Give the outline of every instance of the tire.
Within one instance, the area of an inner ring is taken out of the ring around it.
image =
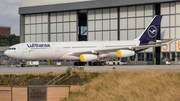
[[[74,66],[77,66],[77,62],[76,63],[75,61]]]
[[[115,65],[115,62],[113,62],[113,65]]]
[[[97,66],[100,66],[100,64],[101,63],[97,62]]]
[[[80,66],[83,66],[85,64],[82,62],[81,61]]]
[[[85,62],[83,62],[83,66],[85,66]]]
[[[93,63],[92,61],[91,66],[94,66],[94,62]]]
[[[93,64],[95,63],[91,62],[90,61],[89,66],[93,66]]]
[[[99,66],[102,66],[102,62],[98,63],[101,65]]]
[[[95,66],[97,66],[97,63],[95,62],[92,64]]]
[[[88,66],[92,66],[92,62],[87,63],[90,65]]]
[[[118,61],[117,65],[120,65]]]
[[[77,66],[80,66],[80,64],[81,63],[77,62]]]

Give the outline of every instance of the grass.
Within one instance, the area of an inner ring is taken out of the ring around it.
[[[34,73],[20,74],[0,74],[0,77],[14,77],[25,76],[30,78],[33,77],[47,77],[52,76],[54,76],[52,77],[57,76],[61,73],[63,72],[58,72],[54,73],[52,72],[48,72],[46,73]]]
[[[156,71],[152,71],[132,72],[119,72],[116,71],[112,72],[108,72],[100,74],[98,77],[91,80],[86,84],[78,91],[74,93],[70,92],[70,97],[64,100],[65,101],[179,101],[180,99],[180,72],[174,72]]]
[[[58,85],[83,85],[89,82],[94,78],[96,78],[101,74],[98,72],[72,72],[72,75],[69,77],[65,79],[58,83]]]
[[[50,72],[47,73],[41,73],[25,74],[1,74],[0,77],[0,85],[43,85],[47,83],[47,82],[51,80],[63,72],[56,73]]]
[[[63,72],[56,73],[50,72],[47,73],[41,73],[25,74],[8,74],[0,75],[0,85],[23,85],[21,86],[26,85],[44,85],[48,82],[56,77]],[[63,79],[62,80],[62,81],[56,83],[56,85],[83,85],[89,82],[94,78],[97,78],[100,73],[96,72],[72,72],[72,75]],[[61,77],[66,75],[66,73],[65,73],[61,75]]]
[[[180,72],[174,72],[156,71],[152,71],[130,72],[119,72],[115,71],[113,72],[105,72],[101,73],[95,72],[74,72],[71,76],[64,79],[60,82],[59,81],[58,85],[82,85],[81,89],[79,91],[75,92],[70,92],[70,97],[64,100],[65,101],[118,101],[122,101],[120,100],[129,101],[179,101],[180,99]],[[49,73],[45,73],[23,74],[18,74],[0,75],[0,85],[43,85],[57,76],[62,73],[58,73],[48,72]]]

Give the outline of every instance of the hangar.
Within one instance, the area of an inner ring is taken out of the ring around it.
[[[180,39],[180,3],[179,0],[21,0],[21,7],[19,8],[20,20],[20,42],[54,42],[77,41],[92,41],[123,40],[130,40],[134,39],[139,36],[149,23],[155,15],[163,15],[160,31],[157,36],[157,40],[168,39],[177,38],[175,39]],[[134,56],[124,59],[132,65],[136,60],[136,64],[163,64],[167,60],[171,61],[172,64],[180,64],[180,40],[178,40],[168,46],[154,48],[151,48],[142,52],[138,53]]]

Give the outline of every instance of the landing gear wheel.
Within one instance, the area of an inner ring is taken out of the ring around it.
[[[99,63],[101,67],[102,65],[101,61],[100,63]]]
[[[96,66],[97,66],[97,62],[94,62],[93,65]]]
[[[100,66],[100,64],[101,63],[97,62],[97,66]]]
[[[77,66],[80,66],[80,64],[81,63],[77,62]]]
[[[85,66],[85,62],[84,61],[83,66]]]
[[[77,62],[76,63],[75,61],[74,66],[77,66]]]
[[[85,66],[85,62],[81,62],[79,66]]]
[[[89,62],[89,66],[93,66],[93,62]]]

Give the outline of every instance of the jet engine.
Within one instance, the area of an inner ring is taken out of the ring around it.
[[[125,57],[134,56],[135,54],[135,52],[130,50],[118,50],[117,53],[117,57],[121,58],[119,57]]]
[[[80,61],[82,62],[86,62],[95,60],[99,57],[97,55],[89,54],[81,54],[80,57]]]

